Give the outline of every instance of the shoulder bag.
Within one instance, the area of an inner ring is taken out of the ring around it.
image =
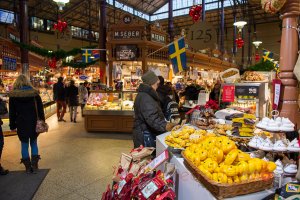
[[[49,127],[47,123],[43,120],[42,120],[39,118],[37,105],[36,98],[34,98],[35,105],[35,109],[37,117],[36,131],[39,135],[41,133],[48,132]]]

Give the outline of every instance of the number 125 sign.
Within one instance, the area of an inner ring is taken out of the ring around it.
[[[193,49],[198,50],[209,48],[213,48],[215,43],[216,43],[217,35],[216,30],[213,26],[213,25],[207,22],[199,22],[194,24],[193,24],[189,30],[187,37],[189,46],[191,46]]]

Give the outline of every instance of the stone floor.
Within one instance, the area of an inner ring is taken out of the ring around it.
[[[40,162],[40,168],[45,169],[50,169],[50,171],[34,197],[34,200],[54,200],[58,199],[69,200],[101,199],[101,194],[106,188],[107,184],[111,183],[113,168],[118,162],[122,152],[129,152],[132,147],[131,134],[94,133],[87,133],[84,128],[84,122],[80,117],[77,124],[69,122],[64,123],[62,122],[58,123],[55,116],[51,116],[47,121],[50,127],[50,131],[41,135],[38,139],[39,149],[42,160]],[[2,160],[2,165],[12,171],[23,170],[23,166],[19,164],[20,160],[20,142],[16,136],[5,137],[5,145]]]

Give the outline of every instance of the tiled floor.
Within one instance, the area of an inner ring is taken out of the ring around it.
[[[78,119],[78,124],[68,122],[64,123],[57,123],[55,115],[47,120],[50,127],[50,131],[41,135],[38,139],[39,149],[42,160],[40,162],[40,168],[46,169],[50,169],[50,171],[34,197],[34,200],[57,200],[55,199],[72,200],[101,199],[101,194],[111,182],[113,167],[118,163],[121,152],[129,152],[132,147],[131,134],[123,134],[87,133],[84,128],[84,124],[82,118]],[[20,156],[20,144],[17,136],[5,137],[5,145],[2,160],[2,165],[12,171],[23,170],[23,166],[19,164]]]

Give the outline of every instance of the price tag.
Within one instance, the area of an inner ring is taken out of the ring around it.
[[[281,90],[281,80],[279,79],[274,79],[273,82],[273,107],[272,105],[273,110],[277,110],[279,105],[279,102]]]
[[[194,49],[199,50],[205,49],[210,47],[213,48],[215,43],[216,43],[217,35],[216,30],[213,26],[213,25],[207,22],[200,22],[196,23],[191,26],[187,36],[188,40],[188,44]]]
[[[152,181],[141,191],[144,197],[147,199],[154,193],[158,190],[158,189],[157,185],[153,182]]]
[[[235,87],[235,95],[238,96],[251,96],[258,97],[259,93],[259,86],[242,86],[238,85],[236,86]]]

